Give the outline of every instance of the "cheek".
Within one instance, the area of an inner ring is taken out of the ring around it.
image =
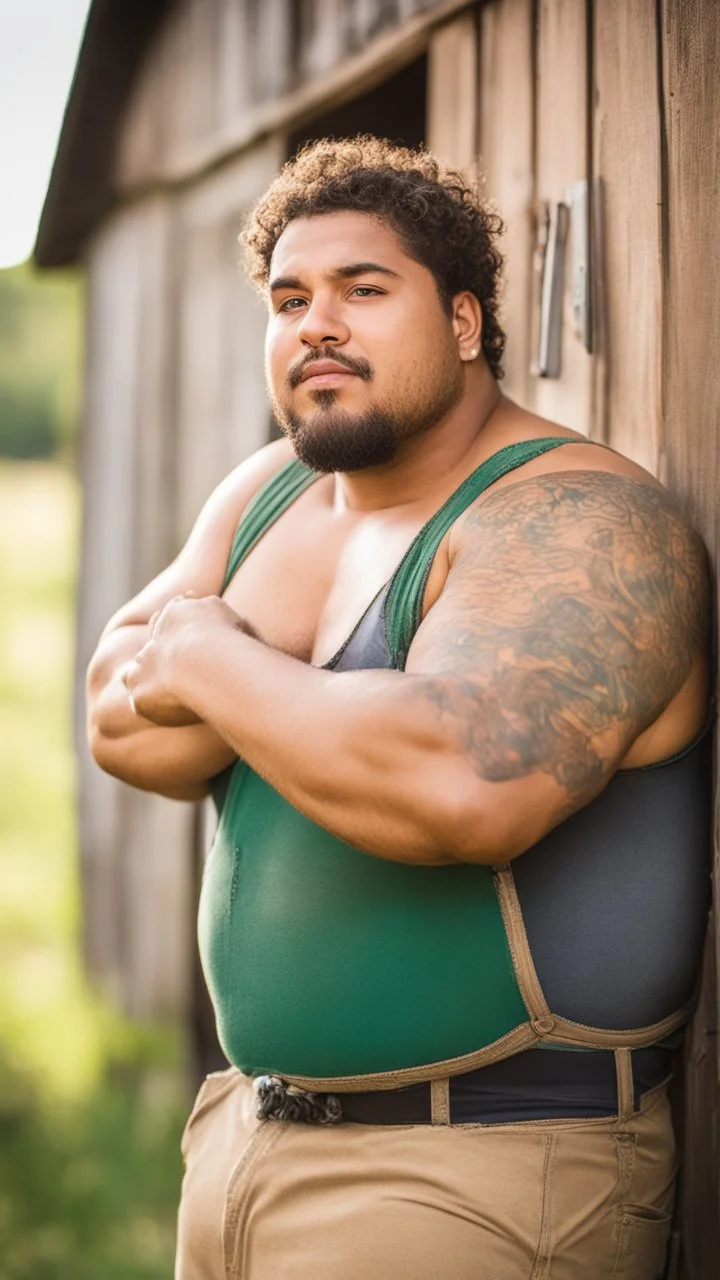
[[[449,367],[456,358],[456,348],[448,344],[454,340],[445,329],[416,319],[411,325],[395,328],[383,353],[383,359],[377,362],[378,377],[377,382],[380,387],[380,366],[383,371],[382,386],[391,396],[415,399],[421,396],[447,378]]]
[[[266,334],[264,354],[265,376],[269,387],[276,396],[285,394],[285,381],[292,354],[292,343],[270,323]]]

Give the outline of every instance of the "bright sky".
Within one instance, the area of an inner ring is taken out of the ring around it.
[[[89,0],[0,0],[0,268],[11,266],[27,258],[32,251],[87,12],[90,6]]]

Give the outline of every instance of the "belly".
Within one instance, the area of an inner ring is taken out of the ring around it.
[[[376,859],[344,843],[303,816],[242,763],[234,771],[204,878],[199,925],[201,954],[225,1053],[243,1072],[322,1077],[373,1073],[419,1066],[470,1053],[496,1041],[528,1018],[515,979],[491,869],[471,866],[421,868]]]

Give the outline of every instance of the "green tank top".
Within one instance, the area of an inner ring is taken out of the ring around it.
[[[382,1088],[472,1069],[548,1039],[580,1045],[628,1043],[554,1018],[547,1007],[535,975],[509,868],[463,865],[425,867],[384,860],[354,848],[305,817],[244,762],[240,761],[216,783],[219,826],[206,866],[199,910],[199,938],[202,961],[216,1015],[220,1041],[229,1060],[247,1074],[276,1074],[303,1087]],[[418,533],[383,593],[388,666],[402,670],[421,615],[425,587],[436,550],[454,521],[495,480],[531,459],[568,442],[565,436],[508,445],[473,472]],[[266,530],[318,476],[294,460],[266,485],[245,513],[235,536],[223,589]],[[658,1034],[658,1025],[634,1043],[650,1043]]]

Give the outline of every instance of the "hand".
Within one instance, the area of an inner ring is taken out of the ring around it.
[[[197,598],[188,593],[184,596],[176,596],[149,620],[150,638],[127,668],[124,678],[131,704],[138,715],[164,727],[178,727],[199,723],[199,717],[183,703],[178,687],[183,660],[207,645],[210,632],[218,626],[242,629],[241,621],[231,608],[216,596]]]

